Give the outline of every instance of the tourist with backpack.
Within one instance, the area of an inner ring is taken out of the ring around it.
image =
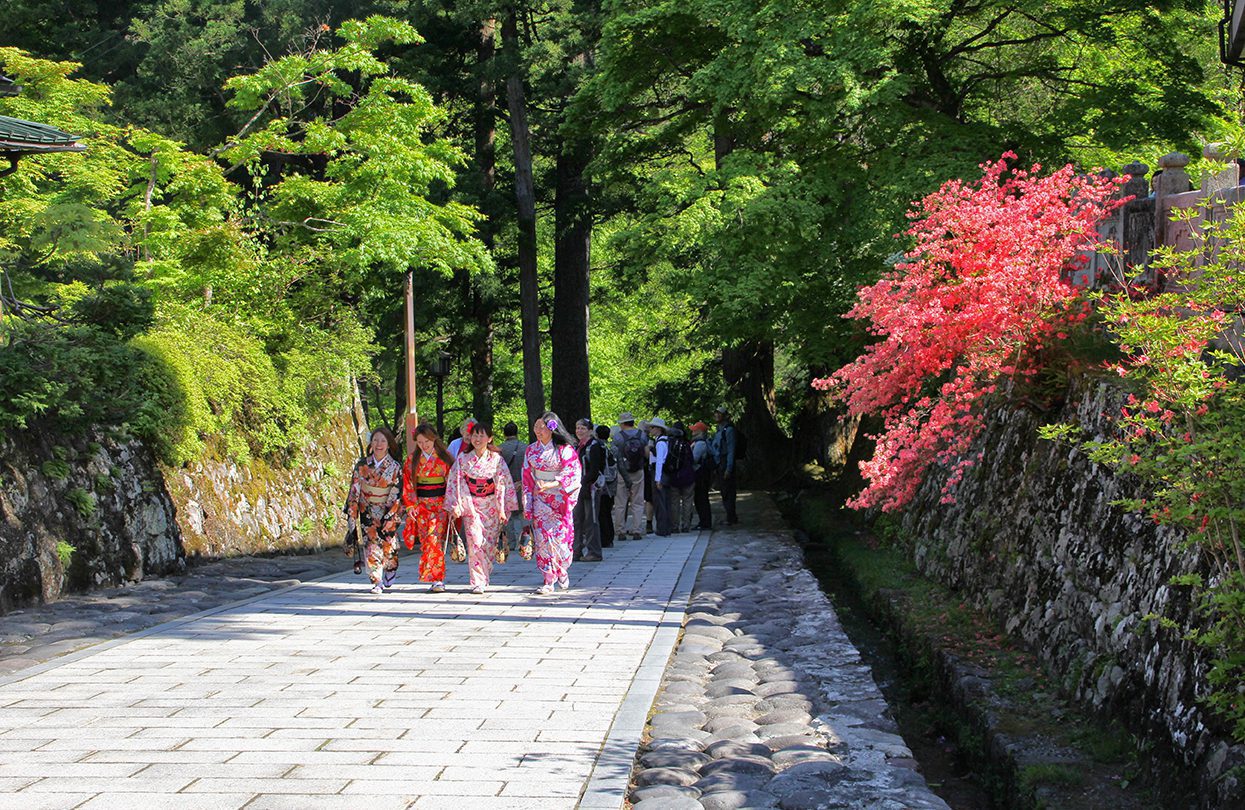
[[[695,472],[690,441],[688,440],[683,422],[676,422],[670,428],[670,453],[667,462],[667,471],[671,481],[670,500],[673,529],[677,533],[684,533],[691,530],[694,507],[693,499],[695,478]]]
[[[737,490],[736,479],[738,456],[738,433],[724,404],[715,410],[714,415],[718,426],[713,439],[713,453],[718,470],[719,486],[727,524],[734,525],[738,523],[736,508],[736,498]]]
[[[619,540],[639,540],[644,533],[645,509],[644,489],[645,473],[648,457],[648,437],[635,426],[635,417],[629,412],[623,412],[619,418],[619,428],[613,438],[611,450],[617,463],[618,483],[613,510],[613,523]]]
[[[527,444],[518,438],[518,426],[511,420],[503,428],[504,440],[499,449],[501,455],[507,466],[516,485],[522,480],[521,472]],[[511,550],[518,548],[518,544],[524,528],[528,526],[522,515],[522,509],[511,513],[506,523],[505,530]]]
[[[712,519],[709,492],[715,468],[714,459],[708,439],[708,425],[700,420],[691,427],[692,435],[691,450],[695,474],[694,483],[693,503],[698,520],[697,529],[708,530],[712,528]]]
[[[600,492],[604,485],[605,458],[606,450],[596,438],[594,426],[588,418],[577,420],[575,431],[578,442],[577,451],[581,466],[581,484],[580,495],[573,513],[574,528],[573,557],[574,561],[595,562],[602,561],[601,540],[597,516],[600,500]]]
[[[596,426],[596,438],[605,452],[605,470],[603,476],[603,486],[601,490],[599,508],[597,512],[601,543],[602,548],[611,548],[614,544],[615,531],[612,514],[614,501],[617,490],[618,470],[617,460],[608,445],[611,431],[606,424]]]
[[[667,537],[672,533],[671,497],[673,468],[677,464],[670,459],[670,438],[665,421],[660,417],[655,417],[649,421],[649,432],[654,442],[654,452],[653,461],[651,465],[653,485],[652,500],[654,511],[655,532],[658,536]]]

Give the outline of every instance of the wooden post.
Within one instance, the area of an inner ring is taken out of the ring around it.
[[[405,298],[406,377],[407,393],[407,412],[405,417],[406,451],[408,455],[414,452],[415,446],[413,433],[418,424],[416,396],[416,365],[414,311],[413,272],[408,272],[406,283]]]

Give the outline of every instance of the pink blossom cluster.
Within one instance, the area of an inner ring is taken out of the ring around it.
[[[1044,177],[1036,164],[1028,171],[1010,166],[1017,156],[1007,152],[997,162],[982,164],[983,176],[977,183],[950,180],[911,211],[913,247],[894,271],[859,292],[857,302],[845,317],[866,320],[870,333],[880,338],[854,361],[813,385],[840,394],[850,415],[880,415],[883,421],[873,458],[860,466],[868,485],[849,505],[896,510],[911,500],[931,463],[946,463],[952,467],[948,488],[958,481],[974,460],[965,454],[982,427],[982,402],[1002,381],[1035,373],[1035,350],[1065,338],[1067,325],[1085,317],[1085,308],[1072,303],[1078,292],[1064,280],[1068,269],[1100,245],[1096,224],[1123,201],[1113,198],[1121,181],[1077,174],[1070,165]]]

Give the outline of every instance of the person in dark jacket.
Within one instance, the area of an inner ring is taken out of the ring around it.
[[[587,562],[602,561],[602,551],[600,531],[596,518],[600,500],[600,493],[604,485],[605,459],[605,448],[596,437],[593,424],[587,419],[581,419],[576,423],[577,449],[582,470],[580,496],[573,513],[574,527],[574,560]]]
[[[610,439],[611,430],[605,425],[597,425],[596,430],[596,437],[605,450],[605,458],[604,485],[601,490],[598,512],[598,523],[602,548],[612,548],[614,544],[615,528],[613,517],[613,506],[618,484],[618,467],[617,458],[607,443]]]

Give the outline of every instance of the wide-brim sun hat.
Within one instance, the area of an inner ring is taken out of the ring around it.
[[[625,411],[620,414],[618,421],[620,425],[630,423],[635,423],[635,417],[631,412]]]
[[[658,427],[664,430],[668,427],[665,422],[661,417],[654,417],[648,421],[649,427]]]

